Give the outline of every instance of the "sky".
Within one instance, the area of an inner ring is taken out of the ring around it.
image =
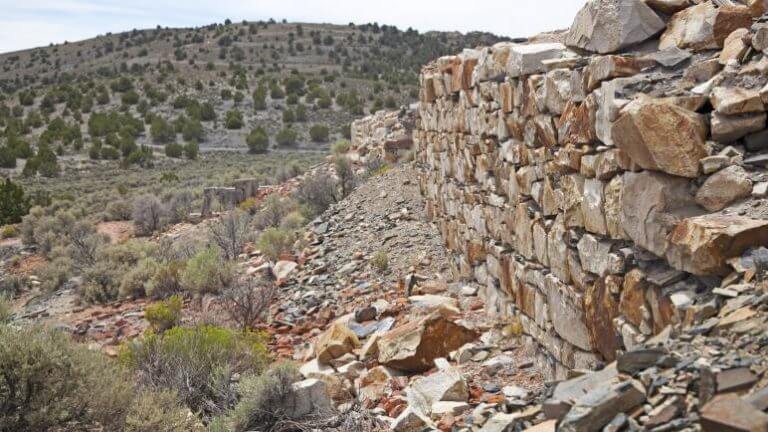
[[[331,23],[338,24],[378,22],[405,29],[411,27],[423,32],[433,30],[464,32],[478,30],[512,37],[527,36],[546,31],[568,27],[584,0],[491,0],[487,1],[427,0],[220,0],[212,1],[188,0],[0,0],[0,53],[64,42],[82,40],[106,33],[157,27],[192,27],[223,21],[227,18],[237,21],[248,20],[286,19],[291,22]]]

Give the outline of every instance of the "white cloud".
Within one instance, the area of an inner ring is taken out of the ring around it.
[[[215,2],[200,0],[134,0],[130,2],[122,0],[26,0],[22,1],[0,0],[0,6],[4,12],[0,19],[0,52],[35,47],[54,42],[72,41],[92,37],[109,31],[116,32],[139,28],[153,27],[158,24],[165,26],[194,26],[223,21],[226,17],[236,21],[244,19],[253,20],[272,18],[306,22],[324,22],[341,24],[375,22],[397,26],[403,29],[410,27],[423,31],[435,30],[450,31],[487,31],[506,36],[526,36],[544,31],[567,27],[578,9],[583,4],[583,0],[553,0],[546,2],[539,0],[496,0],[474,3],[445,0],[393,0],[385,1],[353,0],[219,0]]]

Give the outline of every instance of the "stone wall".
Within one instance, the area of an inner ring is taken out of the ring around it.
[[[764,12],[763,2],[749,2],[749,7],[662,1],[596,0],[587,3],[568,32],[549,34],[527,43],[502,43],[441,58],[422,68],[419,119],[414,139],[428,213],[439,226],[447,246],[454,254],[454,273],[482,283],[488,312],[521,322],[526,342],[536,349],[540,366],[548,376],[563,378],[569,369],[590,369],[613,360],[619,351],[630,349],[668,326],[704,322],[714,311],[715,296],[730,285],[740,257],[753,246],[768,244],[768,204],[765,200],[768,139],[765,106],[768,101],[768,27],[755,18]]]
[[[359,162],[365,162],[377,159],[383,161],[394,163],[406,153],[412,150],[413,145],[412,134],[415,122],[416,110],[406,109],[398,111],[379,111],[369,116],[353,121],[351,125],[351,150],[350,155]]]

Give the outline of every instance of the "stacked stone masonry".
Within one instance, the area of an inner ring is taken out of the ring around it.
[[[768,244],[768,223],[765,203],[768,136],[765,111],[768,98],[768,29],[763,2],[699,2],[598,0],[587,2],[568,31],[544,35],[524,43],[502,43],[443,57],[424,67],[421,73],[419,119],[414,139],[428,214],[438,224],[447,246],[454,254],[454,272],[485,285],[485,301],[490,312],[519,322],[545,373],[563,379],[570,369],[593,369],[614,360],[619,352],[629,350],[669,325],[684,325],[707,317],[714,312],[712,290],[729,284],[739,257],[750,248]]]
[[[353,121],[351,125],[351,149],[350,156],[360,162],[366,162],[377,160],[393,163],[398,160],[405,154],[411,151],[413,146],[412,133],[414,127],[416,111],[412,109],[404,109],[399,111],[379,111],[369,116]]]

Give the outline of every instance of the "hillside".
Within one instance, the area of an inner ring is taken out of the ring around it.
[[[392,26],[261,23],[242,22],[186,29],[150,29],[103,35],[96,38],[0,55],[0,87],[4,90],[0,107],[0,151],[6,152],[0,166],[20,171],[41,142],[46,144],[59,156],[98,159],[117,159],[144,165],[153,152],[179,158],[192,142],[192,157],[199,151],[236,150],[260,153],[272,147],[328,150],[328,143],[348,136],[349,121],[368,112],[410,104],[417,99],[416,83],[420,65],[428,60],[462,48],[500,40],[490,34],[427,33],[401,31]],[[60,169],[37,170],[44,175],[56,174]],[[118,126],[129,123],[131,131]],[[19,164],[7,159],[14,155]]]

